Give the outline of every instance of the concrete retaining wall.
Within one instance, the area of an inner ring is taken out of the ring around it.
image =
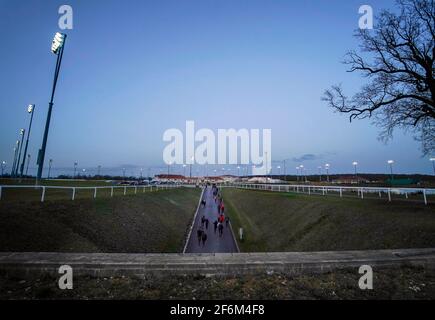
[[[422,249],[382,250],[356,251],[311,252],[262,253],[204,254],[137,254],[73,253],[0,253],[0,270],[14,272],[41,272],[58,273],[58,268],[62,265],[69,265],[73,268],[74,274],[98,276],[133,275],[142,277],[150,275],[156,276],[179,275],[226,275],[272,273],[276,272],[290,274],[313,273],[319,273],[342,268],[357,268],[365,263],[373,267],[381,266],[390,267],[408,265],[435,268],[435,248]]]

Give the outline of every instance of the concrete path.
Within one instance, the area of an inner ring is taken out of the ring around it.
[[[55,253],[31,252],[27,253],[9,252],[0,253],[0,270],[15,272],[47,272],[59,276],[59,267],[63,265],[70,265],[73,269],[74,274],[97,276],[107,276],[126,275],[147,276],[152,275],[159,276],[192,274],[201,275],[270,274],[274,272],[289,274],[320,273],[343,268],[355,268],[355,274],[361,265],[371,265],[376,271],[376,267],[420,266],[424,268],[435,268],[435,248],[421,249],[369,250],[354,251],[312,252],[243,253],[189,254],[151,254],[91,253]]]
[[[206,205],[204,208],[200,203],[199,206],[200,206],[186,247],[185,253],[234,253],[239,251],[231,229],[231,224],[227,228],[224,223],[224,229],[222,237],[220,237],[218,231],[214,232],[213,222],[217,220],[218,214],[217,204],[214,200],[212,188],[209,186],[204,191],[202,199],[206,201]],[[204,229],[207,235],[207,240],[204,246],[198,244],[197,231],[201,224],[201,219],[204,215],[209,221],[208,229]]]

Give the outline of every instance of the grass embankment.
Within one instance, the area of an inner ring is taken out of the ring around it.
[[[251,275],[223,277],[173,276],[140,278],[127,276],[102,278],[94,277],[74,276],[74,290],[60,290],[58,286],[58,279],[52,275],[22,274],[13,275],[0,273],[0,299],[191,299],[321,299],[433,299],[435,295],[435,271],[430,269],[405,267],[391,269],[379,268],[374,268],[373,290],[361,290],[358,286],[358,281],[361,276],[357,268],[340,270],[325,274],[292,276],[276,274],[270,275]]]
[[[181,252],[185,235],[193,217],[198,201],[200,193],[200,189],[181,188],[176,189],[110,198],[85,199],[81,200],[34,202],[0,201],[0,251],[16,251],[93,252],[118,252],[135,253],[158,252]]]
[[[39,185],[60,186],[73,186],[77,187],[98,186],[109,186],[114,184],[111,180],[95,180],[73,179],[42,179],[39,183]],[[0,178],[0,185],[35,185],[35,179]]]
[[[243,226],[245,238],[243,242],[238,240],[241,251],[247,252],[280,251],[311,251],[344,250],[387,249],[402,248],[435,247],[435,205],[425,205],[420,203],[400,201],[390,202],[383,200],[367,200],[286,193],[277,193],[224,188],[223,195],[226,206],[226,212],[230,217],[235,231]]]
[[[97,198],[124,195],[128,195],[146,192],[153,190],[164,188],[166,186],[120,186],[115,184],[117,182],[101,180],[74,180],[42,180],[38,185],[45,186],[50,186],[50,188],[46,188],[45,195],[45,200],[71,200],[73,193],[73,187],[76,187],[75,194],[75,199],[93,199],[94,195],[95,187],[97,187]],[[40,201],[42,194],[42,188],[33,188],[36,180],[24,180],[20,181],[17,179],[0,179],[0,185],[9,186],[2,188],[1,201]],[[10,185],[16,185],[20,187],[10,187]],[[113,196],[112,194],[113,187]]]

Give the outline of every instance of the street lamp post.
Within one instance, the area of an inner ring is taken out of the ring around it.
[[[183,175],[185,178],[186,174],[186,164],[183,164]]]
[[[78,161],[74,162],[74,172],[73,179],[77,178],[76,177],[76,173],[78,162],[76,162]]]
[[[329,182],[329,171],[330,165],[329,164],[325,164],[325,166],[327,177],[327,182]]]
[[[24,137],[25,133],[25,129],[21,129],[20,131],[21,139],[19,150],[18,157],[15,170],[14,176],[18,176],[19,166],[21,158],[22,147],[23,145]]]
[[[432,163],[434,175],[435,175],[435,157],[431,157],[433,158],[430,158],[430,160]]]
[[[284,175],[284,179],[286,182],[286,160],[283,160]]]
[[[127,169],[123,168],[123,180],[125,180],[125,170]]]
[[[29,163],[30,163],[31,156],[29,153],[27,156],[28,160],[27,161],[26,172],[26,176],[28,176]]]
[[[238,175],[240,178],[240,166],[237,166],[238,171]]]
[[[13,150],[14,150],[14,156],[13,163],[11,171],[11,177],[13,177],[14,173],[17,160],[17,155],[19,147],[20,142],[18,139],[16,142],[16,145]]]
[[[322,180],[322,176],[321,171],[322,167],[320,166],[318,166],[319,174],[319,182],[323,181]]]
[[[359,162],[355,161],[351,164],[354,166],[354,175],[357,183],[358,183],[357,172],[357,167],[358,163]]]
[[[192,165],[194,161],[194,156],[191,157],[190,170],[190,180],[192,177]]]
[[[3,178],[4,174],[4,170],[6,167],[6,161],[2,161],[1,166],[1,175]]]
[[[100,177],[101,165],[98,165],[97,169],[97,173],[98,177]]]
[[[28,106],[27,111],[30,115],[30,120],[28,129],[27,134],[26,142],[24,150],[23,159],[23,161],[20,168],[20,177],[24,176],[23,175],[24,169],[27,153],[28,146],[31,129],[33,118],[33,117],[35,106],[36,105],[32,104]]]
[[[64,46],[66,39],[67,35],[57,32],[52,42],[51,50],[57,57],[55,70],[52,89],[47,116],[44,132],[43,140],[41,149],[39,151],[37,160],[38,168],[36,183],[41,179],[44,161],[47,141],[50,123],[52,110],[55,91],[59,73],[64,50]]]
[[[391,179],[391,183],[393,183],[393,168],[394,160],[388,160],[387,163],[389,164],[390,168]]]
[[[301,171],[301,179],[304,178],[304,180],[302,181],[306,182],[306,176],[304,175],[305,171],[304,172],[304,167],[305,166],[301,165],[299,167]]]
[[[296,167],[296,171],[297,175],[296,173],[298,183],[299,181],[299,168],[300,170],[299,166]]]
[[[51,158],[49,161],[49,167],[47,179],[48,181],[50,178],[50,174],[53,160]]]

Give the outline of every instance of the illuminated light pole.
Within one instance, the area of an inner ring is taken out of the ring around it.
[[[50,123],[54,97],[57,82],[64,50],[64,46],[66,39],[66,34],[64,34],[57,32],[54,37],[52,43],[51,50],[53,54],[57,55],[56,65],[55,70],[52,89],[47,116],[44,132],[43,140],[41,148],[39,151],[37,159],[38,169],[36,181],[36,185],[41,178],[43,169],[45,155],[47,142]]]
[[[172,162],[169,163],[167,169],[168,167],[168,173],[167,171],[168,178],[169,180],[170,171],[170,167],[172,164]]]
[[[318,166],[319,174],[319,180],[321,183],[322,179],[322,175],[321,171],[322,167],[320,166]]]
[[[357,169],[358,163],[359,162],[355,161],[351,164],[354,166],[354,173],[357,184],[358,182],[357,173]]]
[[[240,166],[237,166],[238,171],[238,175],[240,178]]]
[[[1,166],[1,174],[2,178],[4,175],[4,171],[6,167],[6,161],[2,161]]]
[[[284,175],[284,180],[286,180],[286,160],[283,160]]]
[[[11,178],[14,174],[15,168],[17,160],[18,151],[20,143],[20,142],[18,139],[16,142],[16,145],[13,150],[14,150],[14,155],[13,164],[11,170]]]
[[[266,156],[266,180],[267,182],[267,177],[269,174],[269,169],[268,171],[269,168],[267,166],[267,152],[265,152]],[[272,171],[272,168],[271,169]]]
[[[388,159],[387,164],[389,164],[390,168],[391,179],[391,183],[393,183],[393,168],[394,160],[389,160]]]
[[[299,168],[300,170],[299,166],[296,167],[296,171],[297,175],[296,173],[297,177],[297,181],[299,182]]]
[[[192,165],[194,162],[194,156],[191,157],[190,170],[190,178],[192,178]]]
[[[21,140],[19,150],[18,157],[14,174],[14,176],[18,176],[19,169],[19,165],[21,160],[21,155],[23,143],[24,141],[25,129],[20,129]]]
[[[29,153],[27,156],[28,160],[27,161],[26,172],[26,176],[28,176],[28,171],[30,162],[31,156]]]
[[[433,158],[430,158],[430,160],[432,163],[434,174],[435,176],[435,157],[431,157]]]
[[[183,164],[183,175],[185,178],[186,174],[186,164]]]
[[[281,166],[277,166],[279,176],[280,174],[281,176]]]
[[[306,178],[304,166],[302,165],[298,166],[300,167],[301,173],[301,180],[303,176],[304,179],[304,182],[306,182]]]
[[[76,177],[76,172],[78,163],[76,160],[74,163],[74,170],[73,179],[77,178]]]
[[[327,182],[329,182],[329,172],[330,164],[326,163],[328,164],[325,164],[325,166],[327,177]]]
[[[48,181],[50,178],[50,174],[53,160],[51,158],[49,161],[49,167],[47,179]]]
[[[83,178],[87,177],[86,176],[86,169],[82,169],[83,174]]]
[[[31,129],[33,118],[35,106],[36,105],[32,104],[28,106],[27,111],[30,115],[30,120],[28,129],[27,134],[26,142],[24,150],[23,159],[23,161],[20,168],[20,177],[24,176],[23,175],[24,169],[27,153],[28,146]]]

